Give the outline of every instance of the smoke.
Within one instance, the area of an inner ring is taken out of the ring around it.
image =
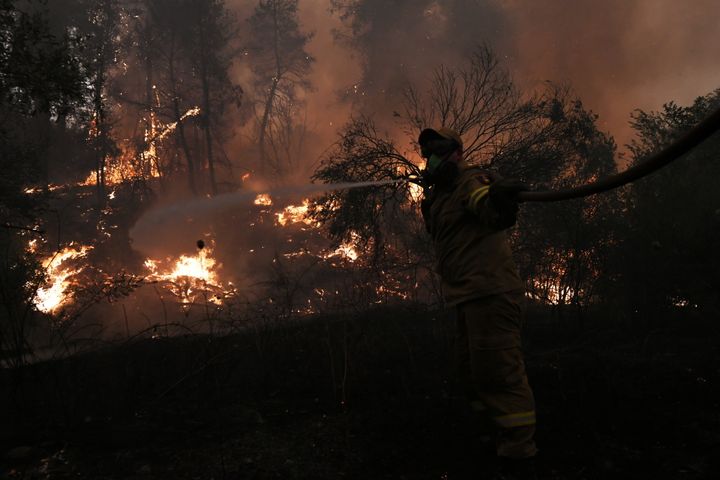
[[[316,59],[309,77],[312,88],[304,93],[304,121],[308,130],[302,164],[286,182],[296,184],[311,173],[319,156],[337,139],[338,130],[356,113],[372,114],[385,130],[399,139],[400,129],[393,123],[395,111],[400,109],[402,89],[411,81],[421,88],[438,65],[459,65],[478,44],[490,43],[523,89],[540,88],[545,80],[569,84],[586,105],[600,115],[600,127],[615,136],[620,146],[630,140],[629,116],[634,108],[655,109],[670,100],[686,102],[719,86],[715,60],[720,57],[719,27],[720,3],[710,0],[698,0],[691,9],[671,0],[622,1],[562,0],[543,2],[508,0],[348,0],[339,3],[353,8],[332,10],[330,1],[299,1],[300,29],[314,33],[307,50]],[[167,253],[169,247],[180,241],[185,247],[212,230],[220,238],[217,225],[236,215],[229,212],[251,203],[259,190],[268,190],[264,184],[249,192],[166,205],[146,213],[132,231],[135,249]],[[229,147],[229,156],[241,168],[245,149],[253,146],[248,124]],[[242,28],[257,3],[249,0],[228,1]],[[234,71],[236,83],[247,86],[252,83],[251,59],[239,59]],[[313,185],[306,195],[318,190]],[[294,190],[297,200],[302,192]]]
[[[621,0],[594,1],[590,0],[561,0],[541,2],[509,0],[500,3],[508,21],[508,30],[504,33],[509,45],[510,63],[516,78],[526,87],[533,87],[547,80],[569,84],[589,108],[599,114],[600,128],[611,133],[620,146],[630,140],[632,132],[628,123],[630,114],[635,109],[658,109],[662,104],[672,100],[683,105],[720,87],[720,75],[716,62],[720,55],[720,3],[713,0],[700,0],[691,3],[677,2],[673,0],[640,0],[632,2]]]
[[[300,29],[314,34],[306,49],[316,60],[308,77],[313,87],[302,94],[307,132],[302,163],[285,182],[296,185],[308,178],[321,154],[336,140],[338,131],[355,113],[372,114],[384,131],[402,141],[400,128],[394,124],[395,111],[400,110],[402,89],[411,81],[422,89],[435,67],[444,64],[451,67],[465,61],[469,53],[482,43],[490,44],[524,90],[538,88],[547,80],[569,84],[586,105],[600,115],[600,128],[614,135],[620,145],[630,140],[629,116],[634,108],[654,109],[670,99],[684,103],[719,86],[715,61],[720,55],[719,28],[720,3],[710,0],[698,0],[691,9],[670,0],[621,1],[563,0],[540,2],[504,0],[345,0],[338,3],[351,9],[332,9],[331,1],[299,1]],[[153,255],[178,252],[210,234],[229,245],[218,250],[231,252],[237,244],[263,243],[273,232],[251,233],[221,225],[246,220],[238,212],[250,204],[259,190],[268,191],[265,184],[249,191],[157,207],[143,216],[131,231],[134,248]],[[252,146],[252,120],[247,123],[228,147],[228,155],[240,169]],[[233,71],[235,83],[249,88],[253,78],[251,58],[239,58]],[[243,30],[257,2],[248,0],[227,1]],[[273,193],[300,201],[301,196],[317,192],[317,185],[308,189]],[[279,183],[277,179],[265,178],[266,184]],[[233,271],[242,272],[245,267],[238,265]]]
[[[336,17],[344,17],[343,24],[336,30],[335,41],[354,49],[355,60],[362,68],[361,74],[357,75],[353,83],[339,86],[342,100],[355,106],[356,111],[374,115],[379,123],[387,125],[400,105],[404,89],[411,83],[422,88],[429,80],[433,70],[442,64],[452,66],[461,63],[479,44],[488,43],[497,46],[503,43],[504,19],[499,9],[492,2],[455,0],[398,0],[391,2],[379,0],[366,0],[351,2],[339,2],[346,6],[335,11]]]
[[[222,217],[225,212],[251,206],[259,193],[267,195],[272,199],[289,199],[305,197],[314,194],[336,190],[388,185],[405,181],[405,179],[386,180],[330,184],[313,184],[279,187],[267,190],[250,191],[246,190],[233,193],[228,193],[206,198],[195,198],[159,206],[144,213],[130,231],[130,235],[133,240],[135,248],[146,253],[167,252],[169,247],[174,243],[173,239],[180,237],[181,250],[186,248],[191,243],[190,239],[203,238],[215,223],[224,223],[217,217]]]
[[[371,114],[385,133],[403,142],[408,140],[394,121],[401,106],[402,92],[410,81],[422,91],[435,68],[443,64],[451,68],[462,63],[479,44],[490,44],[522,89],[539,89],[546,80],[569,84],[588,107],[600,115],[600,126],[623,144],[630,140],[629,115],[634,108],[655,109],[668,100],[687,102],[720,86],[715,60],[720,57],[719,27],[720,3],[710,0],[697,0],[691,8],[670,0],[607,1],[561,0],[541,2],[509,0],[342,0],[351,10],[332,9],[331,0],[299,0],[300,30],[314,33],[306,51],[316,59],[307,78],[313,87],[300,95],[304,108],[299,119],[308,128],[300,165],[284,181],[293,185],[307,181],[319,157],[336,141],[339,129],[355,114]],[[224,277],[244,287],[267,281],[266,272],[279,252],[299,251],[298,229],[278,229],[269,210],[261,215],[253,201],[259,192],[269,193],[280,202],[301,202],[304,197],[329,189],[351,187],[347,185],[265,188],[281,181],[253,175],[241,192],[177,202],[168,198],[184,187],[185,177],[166,187],[159,205],[142,215],[130,232],[133,249],[155,259],[192,253],[199,238],[213,247]],[[249,114],[233,128],[238,134],[224,146],[236,172],[245,172],[253,150],[253,117]],[[233,82],[246,90],[246,108],[262,93],[252,91],[254,76],[251,58],[241,55],[232,69]],[[237,18],[241,35],[247,35],[247,19],[252,15],[257,0],[227,0],[227,4]],[[131,117],[120,126],[129,132],[134,126]],[[131,77],[139,85],[143,84],[140,72]],[[250,182],[258,182],[255,188],[247,188]],[[272,211],[284,208],[276,202]],[[320,244],[314,236],[308,243]]]
[[[316,33],[309,47],[316,60],[311,78],[316,90],[307,95],[309,125],[315,128],[315,141],[327,147],[352,111],[373,114],[392,131],[391,120],[400,103],[402,90],[409,80],[422,87],[435,67],[441,64],[458,65],[478,44],[489,43],[511,71],[520,87],[527,90],[540,88],[547,81],[569,85],[588,108],[599,114],[599,128],[612,134],[620,145],[627,143],[633,134],[628,122],[633,109],[656,109],[669,100],[686,103],[720,86],[720,72],[716,66],[720,53],[720,3],[713,0],[699,0],[690,4],[668,0],[623,1],[561,0],[538,2],[522,0],[361,0],[340,2],[351,9],[331,12],[329,1],[300,1],[302,27]],[[340,16],[344,13],[351,13],[342,22]]]

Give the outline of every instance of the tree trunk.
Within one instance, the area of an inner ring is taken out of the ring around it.
[[[200,69],[203,97],[203,102],[201,115],[202,121],[202,127],[205,139],[207,161],[211,187],[211,192],[217,195],[217,185],[215,176],[212,139],[210,128],[210,121],[211,115],[209,75],[206,55],[207,47],[205,32],[206,24],[202,24],[200,30]]]
[[[258,141],[259,141],[260,164],[261,171],[265,172],[267,161],[267,154],[265,148],[265,144],[268,126],[279,84],[283,75],[280,58],[279,43],[279,33],[278,17],[277,2],[273,2],[273,22],[274,26],[273,35],[273,42],[276,71],[273,80],[271,88],[266,101],[260,128]],[[277,164],[276,169],[280,174],[280,166]]]
[[[265,173],[267,162],[267,156],[265,148],[265,141],[267,129],[277,89],[279,83],[276,77],[272,84],[270,91],[266,100],[263,115],[261,122],[258,140],[259,144],[260,161],[261,163],[260,168],[263,173]]]
[[[177,122],[177,130],[176,141],[184,153],[187,162],[188,184],[190,189],[193,194],[197,194],[197,189],[195,181],[195,176],[196,170],[194,160],[190,151],[185,133],[184,125],[181,120],[181,115],[179,103],[179,97],[175,75],[174,52],[175,54],[175,31],[173,30],[171,34],[171,42],[169,60],[169,72],[171,88],[171,92],[173,100],[173,111],[174,121]]]
[[[154,143],[155,129],[155,112],[154,103],[153,80],[153,66],[150,51],[150,46],[151,42],[149,28],[150,23],[148,22],[144,35],[145,48],[144,57],[145,55],[146,83],[145,119],[146,127],[146,142]],[[157,164],[157,159],[150,158],[145,160],[151,163],[142,166],[142,170],[143,178],[152,176],[153,167],[152,163],[154,160]]]
[[[104,60],[104,48],[101,47],[98,51],[98,67],[95,73],[93,104],[95,117],[96,137],[95,149],[96,151],[96,183],[99,209],[103,207],[105,202],[105,187],[106,179],[105,164],[107,152],[107,138],[108,134],[106,122],[104,104],[102,94],[105,79]]]

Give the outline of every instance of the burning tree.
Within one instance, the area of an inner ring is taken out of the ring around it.
[[[193,182],[204,157],[205,171],[212,173],[224,155],[222,146],[231,131],[224,119],[240,101],[241,92],[229,79],[228,72],[233,55],[234,22],[223,2],[150,0],[139,2],[74,0],[69,2],[0,2],[0,36],[4,47],[0,55],[0,166],[0,199],[2,260],[0,349],[17,353],[26,348],[31,323],[53,329],[100,299],[114,300],[137,287],[139,276],[128,273],[143,274],[142,259],[131,251],[126,231],[157,185],[150,180],[169,178],[182,169],[176,158],[184,153],[189,177]],[[217,179],[210,175],[209,190],[217,190]],[[93,194],[100,200],[90,209],[87,200]]]
[[[237,51],[234,43],[238,34],[236,20],[221,1],[212,2],[192,0],[175,1],[161,0],[145,0],[135,9],[135,14],[129,22],[130,31],[126,48],[127,60],[141,67],[136,70],[125,70],[116,80],[113,94],[125,107],[129,117],[135,119],[139,116],[142,127],[133,154],[142,163],[152,165],[153,176],[171,179],[176,173],[184,171],[187,176],[189,189],[194,193],[204,189],[217,193],[219,185],[217,169],[221,167],[231,170],[223,149],[223,144],[232,133],[228,116],[241,108],[243,89],[230,80],[229,70]],[[206,177],[199,176],[200,172],[206,172]]]

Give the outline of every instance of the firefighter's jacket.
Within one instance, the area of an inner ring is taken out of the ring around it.
[[[506,292],[522,290],[524,286],[512,257],[510,245],[503,227],[507,222],[503,212],[498,211],[489,200],[488,193],[490,184],[498,179],[497,175],[475,167],[463,166],[451,182],[443,186],[435,185],[422,202],[422,211],[426,226],[434,241],[437,263],[437,269],[442,281],[443,296],[447,305],[452,306],[474,299]]]

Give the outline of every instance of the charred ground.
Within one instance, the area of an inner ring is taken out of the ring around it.
[[[359,315],[310,318],[291,325],[261,322],[241,334],[224,337],[194,336],[137,340],[89,354],[2,372],[4,397],[2,442],[4,478],[408,478],[471,478],[491,469],[493,455],[480,423],[467,409],[453,372],[453,318],[449,313],[406,309],[381,309]],[[543,471],[547,478],[566,479],[645,478],[690,479],[713,478],[718,474],[719,423],[716,415],[720,369],[717,327],[691,310],[680,310],[652,329],[636,328],[610,321],[599,312],[581,330],[559,320],[556,313],[530,308],[525,341],[529,374],[537,395]]]

